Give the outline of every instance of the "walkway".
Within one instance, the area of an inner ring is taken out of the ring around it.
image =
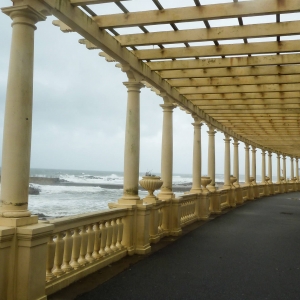
[[[164,248],[147,257],[91,291],[75,298],[79,300],[94,299],[173,299],[224,299],[228,300],[253,299],[276,299],[285,300],[299,299],[300,291],[300,240],[299,236],[300,228],[300,192],[278,195],[250,202],[220,217],[208,222]],[[58,294],[47,299],[59,299]]]

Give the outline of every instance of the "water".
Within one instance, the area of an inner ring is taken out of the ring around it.
[[[34,186],[40,189],[40,195],[29,195],[29,210],[34,214],[44,215],[50,217],[57,217],[74,215],[108,208],[108,203],[117,201],[122,196],[123,190],[121,186],[123,183],[123,172],[99,171],[75,170],[41,169],[31,169],[30,177],[53,178],[58,178],[62,181],[66,182],[70,185],[65,186],[61,185],[44,185],[34,184]],[[173,185],[191,185],[192,179],[192,174],[174,174],[173,179]],[[216,182],[224,182],[224,174],[216,174]],[[141,198],[147,195],[147,191],[138,191]],[[244,182],[244,176],[240,175],[240,182]],[[104,187],[96,186],[101,183]],[[140,177],[145,176],[141,172]],[[177,196],[183,193],[175,193]],[[86,184],[95,185],[90,187]],[[257,180],[261,181],[258,175]]]
[[[71,185],[66,186],[60,185],[46,185],[32,184],[41,190],[39,195],[29,195],[29,209],[32,213],[52,217],[57,217],[74,215],[108,208],[108,203],[117,201],[122,196],[123,190],[120,185],[123,184],[123,172],[100,171],[72,170],[31,169],[30,177],[54,178],[58,178],[62,181],[66,182]],[[174,174],[173,181],[173,185],[191,184],[193,176],[184,174]],[[147,191],[138,191],[141,198],[147,195]],[[109,188],[100,187],[96,184],[101,184],[105,186],[109,185]],[[96,186],[88,186],[84,184],[92,184]],[[140,174],[141,178],[145,174]],[[182,193],[176,193],[177,195]]]

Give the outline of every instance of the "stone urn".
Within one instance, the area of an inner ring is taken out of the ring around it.
[[[256,185],[255,182],[255,178],[251,176],[249,179],[250,179],[250,184],[252,185]]]
[[[230,176],[230,182],[232,187],[234,187],[234,185],[233,185],[237,180],[237,178],[233,176]]]
[[[265,176],[265,180],[267,184],[269,184],[270,178],[271,177]]]
[[[204,193],[208,193],[209,191],[206,186],[211,183],[212,179],[211,178],[207,176],[203,176],[202,178],[201,176],[201,184],[203,187],[203,191]]]
[[[141,180],[139,182],[142,187],[146,190],[147,190],[149,194],[143,199],[144,204],[145,203],[156,203],[158,199],[157,198],[153,193],[155,192],[153,191],[160,189],[163,183],[163,182],[159,176],[143,176]]]
[[[284,179],[285,180],[283,176],[281,176],[280,179],[281,183],[284,183]]]

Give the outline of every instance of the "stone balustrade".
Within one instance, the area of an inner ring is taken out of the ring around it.
[[[123,220],[127,215],[127,209],[113,209],[95,213],[91,213],[70,217],[66,217],[49,221],[54,227],[53,233],[49,237],[47,245],[46,280],[46,294],[50,294],[91,273],[127,255],[127,248],[122,244],[124,228]]]

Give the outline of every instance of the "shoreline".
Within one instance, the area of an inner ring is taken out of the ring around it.
[[[43,185],[64,186],[72,186],[93,187],[99,187],[107,189],[123,189],[123,184],[107,183],[79,183],[73,182],[63,181],[58,178],[38,177],[30,177],[30,183],[34,184]],[[184,192],[189,191],[192,187],[192,183],[190,182],[191,183],[174,184],[173,187],[173,191],[176,192]],[[218,187],[223,185],[223,182],[216,182],[216,186]],[[143,188],[139,186],[139,190],[144,190]]]

